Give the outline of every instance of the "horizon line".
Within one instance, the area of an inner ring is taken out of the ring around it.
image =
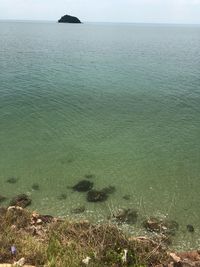
[[[195,23],[193,22],[148,22],[140,21],[136,22],[132,21],[82,21],[81,20],[82,24],[87,23],[99,23],[118,24],[152,24],[177,25],[200,25],[200,22]],[[58,20],[54,20],[40,19],[0,19],[1,23],[3,21],[27,22],[58,22]]]

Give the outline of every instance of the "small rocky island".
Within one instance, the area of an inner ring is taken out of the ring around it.
[[[65,15],[61,17],[58,21],[58,23],[81,23],[81,21],[76,17],[68,15]]]

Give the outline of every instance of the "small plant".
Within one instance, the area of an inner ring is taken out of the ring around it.
[[[161,263],[166,262],[167,258],[167,253],[159,247],[157,243],[153,242],[144,243],[134,240],[129,239],[117,226],[108,223],[102,224],[93,224],[88,221],[80,221],[54,220],[54,218],[50,220],[46,220],[46,216],[38,215],[38,220],[35,214],[18,207],[6,209],[1,207],[0,214],[0,263],[13,263],[14,259],[10,249],[13,245],[16,249],[16,258],[25,258],[27,264],[31,264],[36,266],[55,267],[78,267],[84,265],[84,259],[90,258],[88,266],[93,267],[107,267],[111,266],[120,267],[124,266],[139,267],[155,266]]]

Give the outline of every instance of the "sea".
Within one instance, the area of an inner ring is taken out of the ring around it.
[[[109,219],[120,209],[133,209],[138,211],[138,219],[136,225],[124,226],[132,235],[145,235],[143,221],[151,217],[165,218],[177,221],[179,228],[172,245],[178,249],[194,249],[200,247],[200,25],[185,25],[105,23],[63,24],[52,22],[10,21],[0,21],[0,195],[8,198],[0,206],[8,205],[12,197],[23,193],[28,194],[33,201],[29,209],[45,214],[71,218],[75,216],[101,222]],[[82,180],[89,180],[97,191],[108,186],[116,191],[109,195],[106,201],[94,203],[87,201],[87,192],[76,192],[72,187]],[[73,210],[82,207],[83,214],[74,215]],[[188,232],[187,225],[194,226],[194,233]]]

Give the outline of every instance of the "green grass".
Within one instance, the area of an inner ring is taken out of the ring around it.
[[[26,263],[37,266],[54,267],[76,267],[83,265],[82,260],[89,256],[91,259],[88,267],[95,267],[106,266],[119,267],[125,266],[136,267],[154,266],[166,260],[167,256],[166,252],[160,248],[156,248],[156,244],[149,242],[143,243],[139,242],[135,239],[131,239],[127,236],[114,225],[109,223],[105,224],[93,224],[87,221],[72,222],[68,221],[53,220],[50,224],[42,221],[37,222],[33,218],[32,213],[25,210],[19,209],[8,210],[0,208],[0,263],[12,263],[14,260],[10,252],[10,246],[15,245],[17,250],[16,259],[23,257],[26,259]],[[123,264],[122,259],[124,249],[128,249],[128,255],[127,262]]]

